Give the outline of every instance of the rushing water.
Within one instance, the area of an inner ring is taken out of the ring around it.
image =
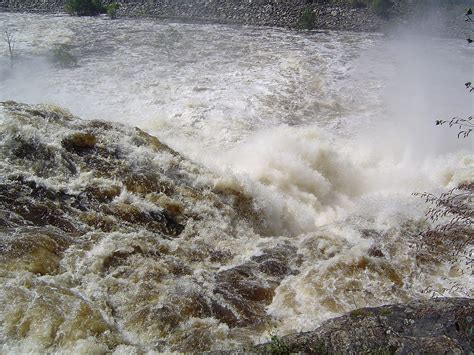
[[[324,32],[302,33],[280,29],[87,18],[45,15],[0,14],[0,27],[14,32],[16,61],[11,69],[6,46],[0,48],[0,101],[11,100],[33,104],[52,104],[36,110],[8,103],[0,112],[2,127],[2,182],[5,186],[1,246],[2,265],[0,299],[2,351],[23,353],[29,351],[85,352],[184,351],[234,348],[267,340],[269,334],[313,329],[326,319],[357,307],[404,301],[433,294],[472,296],[473,275],[462,271],[465,266],[439,263],[409,247],[423,226],[424,204],[410,194],[416,191],[440,192],[474,178],[472,140],[456,140],[456,131],[432,127],[435,119],[469,115],[474,110],[472,99],[462,86],[471,73],[473,52],[462,41],[399,35]],[[94,160],[63,139],[80,130],[94,132],[98,146]],[[162,147],[154,139],[123,126],[80,122],[56,107],[61,106],[80,118],[105,120],[141,129],[159,138],[182,156]],[[52,61],[52,49],[59,44],[69,44],[78,66],[60,67]],[[30,217],[40,203],[62,218]],[[52,191],[59,204],[47,205],[48,195]],[[21,212],[22,202],[31,213]],[[26,227],[16,220],[29,219]],[[7,214],[8,202],[15,214]]]

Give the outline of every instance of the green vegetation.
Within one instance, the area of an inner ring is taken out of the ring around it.
[[[304,30],[311,30],[315,28],[316,16],[312,9],[308,8],[304,10],[298,22],[298,28]]]
[[[107,15],[108,15],[110,19],[116,19],[117,16],[117,12],[120,6],[118,3],[114,2],[111,2],[107,7]]]
[[[389,308],[382,308],[379,310],[379,314],[385,316],[391,315],[392,314],[392,310]]]
[[[290,349],[288,345],[283,339],[275,334],[271,334],[270,337],[270,341],[266,346],[261,349],[260,349],[262,353],[281,354],[290,354]]]
[[[80,16],[96,16],[106,12],[106,8],[103,5],[101,0],[67,0],[65,6],[65,11],[71,15]]]
[[[357,309],[350,312],[350,316],[354,318],[359,317],[370,317],[375,315],[370,311],[362,308],[363,309]]]
[[[51,58],[52,62],[62,68],[73,67],[77,65],[77,60],[71,52],[72,48],[69,44],[55,44],[51,52]]]

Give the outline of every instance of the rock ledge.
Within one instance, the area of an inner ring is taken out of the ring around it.
[[[467,354],[472,353],[474,346],[474,299],[464,298],[437,298],[434,299],[414,301],[406,304],[388,305],[379,307],[358,309],[339,317],[328,320],[314,331],[294,334],[279,338],[274,338],[271,343],[261,344],[247,350],[253,352],[275,353],[296,352],[323,354],[331,354],[335,353],[348,354],[372,353],[383,354]]]

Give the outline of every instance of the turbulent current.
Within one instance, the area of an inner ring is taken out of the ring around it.
[[[473,101],[462,85],[472,74],[473,50],[460,39],[437,39],[399,32],[391,35],[335,32],[302,33],[280,29],[133,20],[0,13],[0,30],[12,32],[15,46],[12,64],[6,43],[0,43],[0,326],[1,353],[130,353],[234,349],[269,340],[269,336],[314,329],[325,320],[359,307],[401,302],[438,295],[472,297],[474,278],[462,259],[446,262],[416,244],[421,231],[428,227],[424,215],[428,205],[411,193],[426,191],[438,194],[474,179],[473,139],[456,139],[456,128],[434,127],[434,120],[473,114]]]

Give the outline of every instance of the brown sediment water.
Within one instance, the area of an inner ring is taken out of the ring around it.
[[[328,32],[300,33],[277,29],[127,20],[112,20],[0,13],[1,22],[14,26],[18,58],[12,71],[6,57],[0,57],[0,228],[0,340],[3,352],[112,353],[195,351],[237,348],[268,340],[268,335],[315,329],[322,321],[355,308],[409,300],[433,295],[472,296],[472,278],[462,261],[447,263],[411,246],[425,226],[425,204],[410,194],[417,191],[441,192],[473,179],[473,158],[467,142],[452,141],[446,133],[441,144],[430,125],[436,110],[447,113],[466,104],[462,84],[459,92],[452,82],[462,78],[471,57],[460,42],[445,39],[427,47],[441,60],[417,64],[416,40],[386,44],[382,35]],[[56,43],[67,43],[78,64],[58,67],[49,52]],[[434,71],[445,64],[456,64],[449,74],[438,72],[441,80],[449,79],[446,91],[430,82]],[[419,79],[427,77],[425,94],[429,105],[417,90]],[[455,50],[459,55],[454,59],[444,55]]]

